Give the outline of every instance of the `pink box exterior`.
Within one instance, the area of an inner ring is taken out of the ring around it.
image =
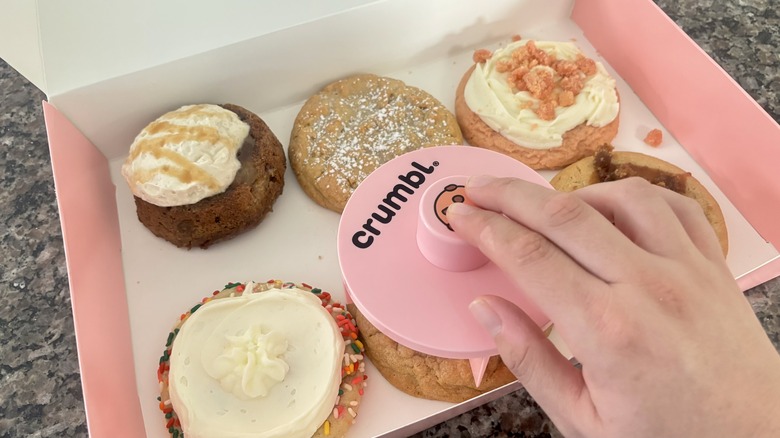
[[[577,0],[571,17],[584,31],[589,40],[628,83],[664,125],[703,167],[764,238],[778,246],[780,237],[780,184],[772,178],[780,153],[780,127],[715,63],[650,0]],[[144,436],[143,421],[135,383],[118,223],[113,186],[105,157],[53,106],[43,103],[64,239],[88,426],[91,436]],[[396,431],[393,435],[414,433],[487,401],[487,397],[480,398]],[[740,285],[746,289],[780,275],[780,264],[772,263],[743,278]],[[745,160],[742,144],[750,145],[751,157],[763,157],[759,160]]]
[[[652,1],[640,0],[607,1],[597,0],[577,0],[572,17],[592,43],[692,157],[696,160],[764,239],[780,248],[780,184],[775,177],[780,157],[780,126],[716,63],[667,16]],[[740,286],[747,289],[780,275],[780,263],[771,263],[740,279]]]

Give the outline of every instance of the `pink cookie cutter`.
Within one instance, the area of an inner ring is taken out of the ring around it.
[[[373,325],[396,342],[417,351],[439,357],[470,360],[475,382],[479,387],[490,356],[498,354],[493,338],[476,322],[468,309],[469,303],[482,294],[498,295],[516,303],[542,328],[550,320],[491,262],[477,249],[459,238],[448,226],[446,208],[454,202],[467,202],[464,187],[468,175],[485,174],[523,179],[548,187],[549,183],[535,171],[510,157],[484,149],[465,146],[442,146],[414,151],[391,160],[369,175],[353,193],[342,214],[338,232],[338,254],[347,295]]]

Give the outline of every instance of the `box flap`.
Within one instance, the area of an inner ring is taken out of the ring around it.
[[[234,103],[258,113],[300,102],[329,82],[345,75],[345,64],[352,73],[398,70],[414,63],[422,63],[507,37],[521,29],[537,28],[567,17],[571,10],[571,0],[547,1],[542,8],[532,1],[505,0],[497,1],[477,15],[471,8],[461,7],[442,8],[441,0],[421,3],[411,0],[375,1],[371,6],[355,8],[298,26],[290,27],[182,59],[64,92],[49,92],[49,101],[58,107],[87,138],[111,160],[125,154],[134,137],[149,121],[149,114],[160,114],[191,102]],[[353,44],[346,60],[333,59],[334,53],[345,54],[342,47],[365,39],[369,44]],[[322,47],[335,47],[339,50],[321,50]],[[268,61],[284,59],[283,64]],[[478,26],[489,21],[492,26]]]
[[[20,73],[43,92],[47,92],[43,60],[41,54],[38,26],[38,1],[24,0],[9,0],[3,2],[0,17],[0,57]]]
[[[207,51],[374,2],[378,0],[300,0],[293,2],[266,0],[234,2],[199,2],[196,7],[186,0],[157,1],[153,0],[137,0],[130,2],[108,2],[97,0],[82,0],[69,2],[49,1],[39,2],[40,37],[49,96],[79,87]]]

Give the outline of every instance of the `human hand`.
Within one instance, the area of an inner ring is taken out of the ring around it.
[[[467,194],[477,207],[453,203],[447,215],[456,233],[478,248],[497,265],[549,316],[583,368],[574,368],[556,349],[529,317],[511,303],[496,296],[479,297],[469,306],[478,321],[493,335],[503,360],[563,433],[568,436],[615,437],[780,436],[780,358],[729,271],[714,233],[696,201],[636,178],[589,186],[571,193],[559,193],[521,180],[474,177],[467,182]]]

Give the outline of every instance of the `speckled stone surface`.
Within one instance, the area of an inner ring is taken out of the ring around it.
[[[80,383],[63,248],[40,101],[45,96],[4,63],[0,61],[0,255],[0,409],[0,437],[81,437],[87,435]],[[658,4],[746,89],[776,120],[780,121],[780,0],[731,1],[701,0],[675,1],[657,0]],[[545,437],[561,435],[524,391],[519,391],[422,432],[415,437]],[[776,347],[780,349],[780,280],[776,279],[749,291],[748,298]]]

